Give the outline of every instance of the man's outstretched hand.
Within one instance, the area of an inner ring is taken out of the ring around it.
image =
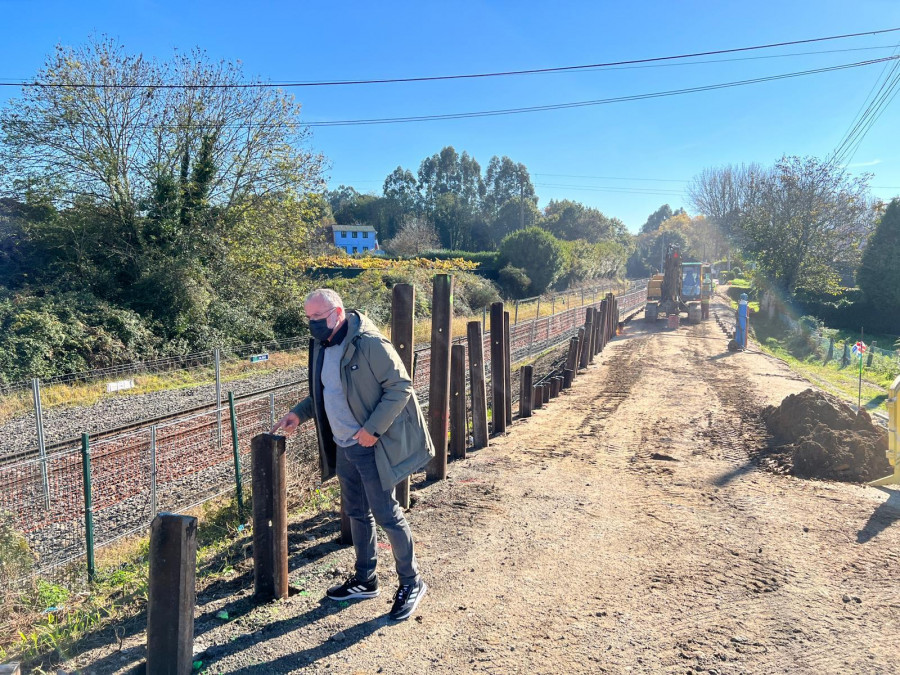
[[[300,423],[299,417],[294,412],[289,412],[279,420],[272,429],[270,433],[275,434],[279,429],[282,430],[284,435],[291,436],[297,429]]]

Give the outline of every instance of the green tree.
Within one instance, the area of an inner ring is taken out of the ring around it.
[[[551,233],[534,226],[511,233],[501,243],[498,252],[499,263],[502,269],[508,265],[525,270],[530,282],[529,292],[539,294],[548,289],[562,270],[563,257],[561,245]]]
[[[900,200],[895,198],[888,204],[865,247],[857,276],[857,281],[867,300],[881,312],[896,315],[900,312]]]
[[[592,243],[621,238],[627,229],[619,219],[606,217],[600,210],[569,200],[551,200],[545,208],[541,225],[559,239],[572,241],[581,239]]]

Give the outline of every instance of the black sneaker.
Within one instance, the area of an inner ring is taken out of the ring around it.
[[[359,581],[355,576],[351,576],[342,584],[328,588],[325,595],[330,599],[337,601],[341,601],[355,599],[364,599],[377,597],[380,592],[377,577],[373,577],[371,581]]]
[[[390,618],[394,620],[403,620],[409,618],[413,613],[424,596],[427,590],[427,586],[424,581],[420,580],[417,584],[411,584],[401,585],[397,590],[392,608],[390,612]]]

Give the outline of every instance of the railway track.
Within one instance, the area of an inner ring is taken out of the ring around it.
[[[164,415],[146,419],[92,433],[90,436],[92,441],[98,440],[138,430],[217,409],[216,403],[195,406]],[[234,396],[236,402],[296,386],[303,383],[306,379],[301,379]],[[7,454],[0,456],[0,467],[24,460],[40,457],[40,450],[36,447],[30,449]],[[48,455],[54,452],[80,445],[81,441],[80,436],[55,442],[46,445],[45,450]],[[227,398],[221,403],[227,406]]]

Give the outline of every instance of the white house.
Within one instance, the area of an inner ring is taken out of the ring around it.
[[[371,251],[380,251],[376,236],[376,231],[374,227],[367,225],[333,225],[334,244],[343,249],[348,255],[364,253]]]

